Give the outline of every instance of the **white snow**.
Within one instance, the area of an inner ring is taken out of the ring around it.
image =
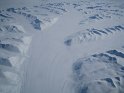
[[[124,65],[123,61],[124,55],[124,41],[124,13],[123,0],[92,0],[67,0],[69,1],[61,0],[63,1],[55,0],[38,0],[34,1],[30,0],[24,1],[26,0],[12,0],[8,1],[7,0],[3,1],[0,1],[0,7],[1,7],[0,16],[0,59],[0,93],[124,93]]]

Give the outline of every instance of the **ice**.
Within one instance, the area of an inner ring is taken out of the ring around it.
[[[4,0],[0,2],[0,93],[124,93],[124,47],[123,49],[124,44],[123,39],[124,41],[124,4],[123,0],[92,0],[30,0]]]

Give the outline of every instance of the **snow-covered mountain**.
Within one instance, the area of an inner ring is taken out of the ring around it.
[[[124,93],[124,34],[124,0],[60,0],[22,0],[4,0],[0,2],[0,93]]]

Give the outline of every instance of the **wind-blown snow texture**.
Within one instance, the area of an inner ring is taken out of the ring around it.
[[[62,0],[40,0],[35,1],[31,0],[12,0],[8,1],[4,0],[0,2],[0,93],[124,93],[124,29],[124,0]]]

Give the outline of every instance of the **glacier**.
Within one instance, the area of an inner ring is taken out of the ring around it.
[[[124,0],[34,0],[1,0],[0,3],[0,93],[124,93],[124,30]]]

